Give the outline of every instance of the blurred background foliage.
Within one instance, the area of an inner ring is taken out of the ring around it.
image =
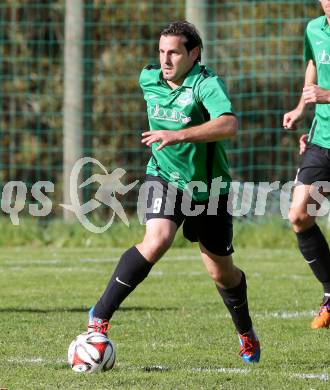
[[[228,145],[234,179],[241,181],[288,181],[294,178],[298,162],[297,149],[298,134],[309,129],[311,115],[302,125],[300,133],[288,133],[282,130],[282,116],[285,111],[294,108],[301,93],[304,73],[303,52],[303,37],[306,24],[311,19],[321,15],[320,7],[315,0],[291,1],[262,1],[208,0],[209,24],[212,39],[203,44],[212,48],[213,55],[207,63],[225,79],[240,122],[239,136]],[[55,185],[55,192],[51,196],[55,204],[62,202],[63,164],[63,65],[65,0],[2,0],[0,6],[0,175],[1,189],[7,181],[22,180],[30,186],[38,180],[51,180]],[[177,0],[155,1],[139,0],[85,0],[85,17],[84,62],[85,74],[84,153],[99,160],[110,171],[118,167],[126,168],[128,182],[143,176],[149,152],[140,142],[140,133],[147,128],[145,105],[138,84],[138,78],[142,67],[151,62],[157,62],[159,32],[168,22],[185,18],[185,2]],[[133,213],[137,193],[132,191],[124,200]],[[62,209],[54,207],[53,212],[60,215]]]

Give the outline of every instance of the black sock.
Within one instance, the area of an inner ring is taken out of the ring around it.
[[[123,301],[135,288],[135,287],[145,279],[149,273],[153,265],[153,263],[148,262],[137,249],[134,245],[133,247],[129,249],[122,255],[116,268],[106,289],[94,308],[94,316],[98,318],[109,320]]]
[[[242,277],[239,285],[233,288],[225,289],[221,288],[216,285],[219,293],[222,297],[224,302],[230,313],[236,329],[240,334],[244,334],[250,330],[252,326],[252,322],[249,313],[247,297],[247,287],[245,275],[242,270]]]
[[[298,242],[298,246],[302,254],[318,280],[322,283],[325,293],[330,294],[330,254],[329,247],[326,241],[324,236],[316,223],[309,229],[303,232],[296,233]]]

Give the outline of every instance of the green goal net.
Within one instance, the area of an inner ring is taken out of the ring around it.
[[[209,1],[196,1],[197,6],[207,10],[209,16],[206,23],[209,34],[204,44],[212,54],[208,59],[208,65],[215,70],[225,79],[240,122],[239,135],[228,145],[233,177],[240,182],[280,181],[293,180],[298,163],[297,142],[299,133],[289,133],[282,130],[282,114],[295,106],[301,93],[304,73],[303,52],[303,35],[307,21],[322,14],[318,2],[314,0],[268,1]],[[55,190],[52,196],[55,205],[61,203],[63,198],[63,119],[64,59],[66,2],[62,0],[2,0],[0,7],[0,190],[8,181],[19,180],[27,184],[28,189],[38,180],[48,180],[54,183]],[[143,176],[149,152],[140,142],[140,133],[147,128],[145,105],[138,84],[139,72],[144,65],[157,61],[159,31],[171,20],[186,19],[187,3],[177,0],[156,1],[144,0],[85,0],[83,4],[84,19],[82,44],[84,80],[83,97],[84,103],[83,124],[83,155],[97,159],[110,171],[118,167],[125,168],[130,182]],[[124,200],[133,212],[137,194],[133,192]],[[310,118],[302,124],[300,132],[309,130]],[[60,215],[62,209],[54,206],[53,213]]]

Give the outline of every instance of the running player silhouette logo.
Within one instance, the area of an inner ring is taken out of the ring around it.
[[[71,203],[70,205],[62,204],[60,206],[75,213],[78,219],[84,227],[94,233],[101,233],[105,231],[111,226],[116,215],[118,216],[125,225],[129,226],[129,222],[123,207],[119,200],[116,198],[116,194],[124,195],[130,191],[139,181],[137,180],[125,186],[121,181],[122,178],[126,173],[125,169],[121,168],[116,168],[113,172],[109,173],[105,167],[96,159],[88,157],[78,159],[73,168],[70,177],[70,197]],[[112,209],[113,212],[111,218],[105,226],[101,227],[96,226],[87,218],[87,214],[99,208],[103,204],[104,204]],[[86,163],[92,163],[97,165],[103,170],[104,174],[94,174],[78,186],[79,174]],[[80,204],[78,189],[83,188],[93,183],[99,183],[100,185],[95,194],[93,199],[91,199],[84,204]]]

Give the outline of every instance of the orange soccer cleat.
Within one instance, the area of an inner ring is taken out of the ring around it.
[[[325,328],[329,328],[330,324],[330,298],[326,297],[326,298],[321,304],[319,313],[316,315],[311,324],[311,328],[314,329]]]

